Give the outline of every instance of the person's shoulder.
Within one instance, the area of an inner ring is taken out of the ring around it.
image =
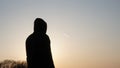
[[[48,38],[50,37],[46,34],[44,35]]]
[[[34,35],[32,34],[34,33],[30,34],[27,38],[27,40],[33,38]]]
[[[50,40],[50,39],[49,37],[46,33],[44,37],[46,40]]]
[[[33,33],[29,35],[28,38],[32,37],[34,34]]]

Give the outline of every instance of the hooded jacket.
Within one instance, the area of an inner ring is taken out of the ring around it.
[[[37,18],[34,22],[34,32],[27,38],[26,43],[26,50],[27,58],[28,68],[55,68],[53,62],[51,51],[50,44],[50,40],[47,34],[46,33],[47,29],[47,25],[45,21],[43,19],[39,18]]]

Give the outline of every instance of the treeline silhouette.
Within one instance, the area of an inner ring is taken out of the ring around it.
[[[20,61],[8,60],[3,60],[5,61],[1,61],[0,64],[0,68],[27,68],[27,63],[24,61]]]

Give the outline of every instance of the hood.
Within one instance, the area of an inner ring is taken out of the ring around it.
[[[44,20],[40,18],[36,18],[36,20],[34,22],[34,33],[40,33],[45,34],[47,30],[47,24]]]

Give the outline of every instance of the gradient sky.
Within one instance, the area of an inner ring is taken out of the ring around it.
[[[120,68],[120,0],[0,0],[0,61],[7,59],[20,60],[26,60],[25,43],[26,38],[33,32],[33,24],[34,20],[38,17],[42,18],[46,21],[48,25],[48,29],[47,33],[49,36],[51,40],[51,44],[52,52],[53,57],[56,68]]]

